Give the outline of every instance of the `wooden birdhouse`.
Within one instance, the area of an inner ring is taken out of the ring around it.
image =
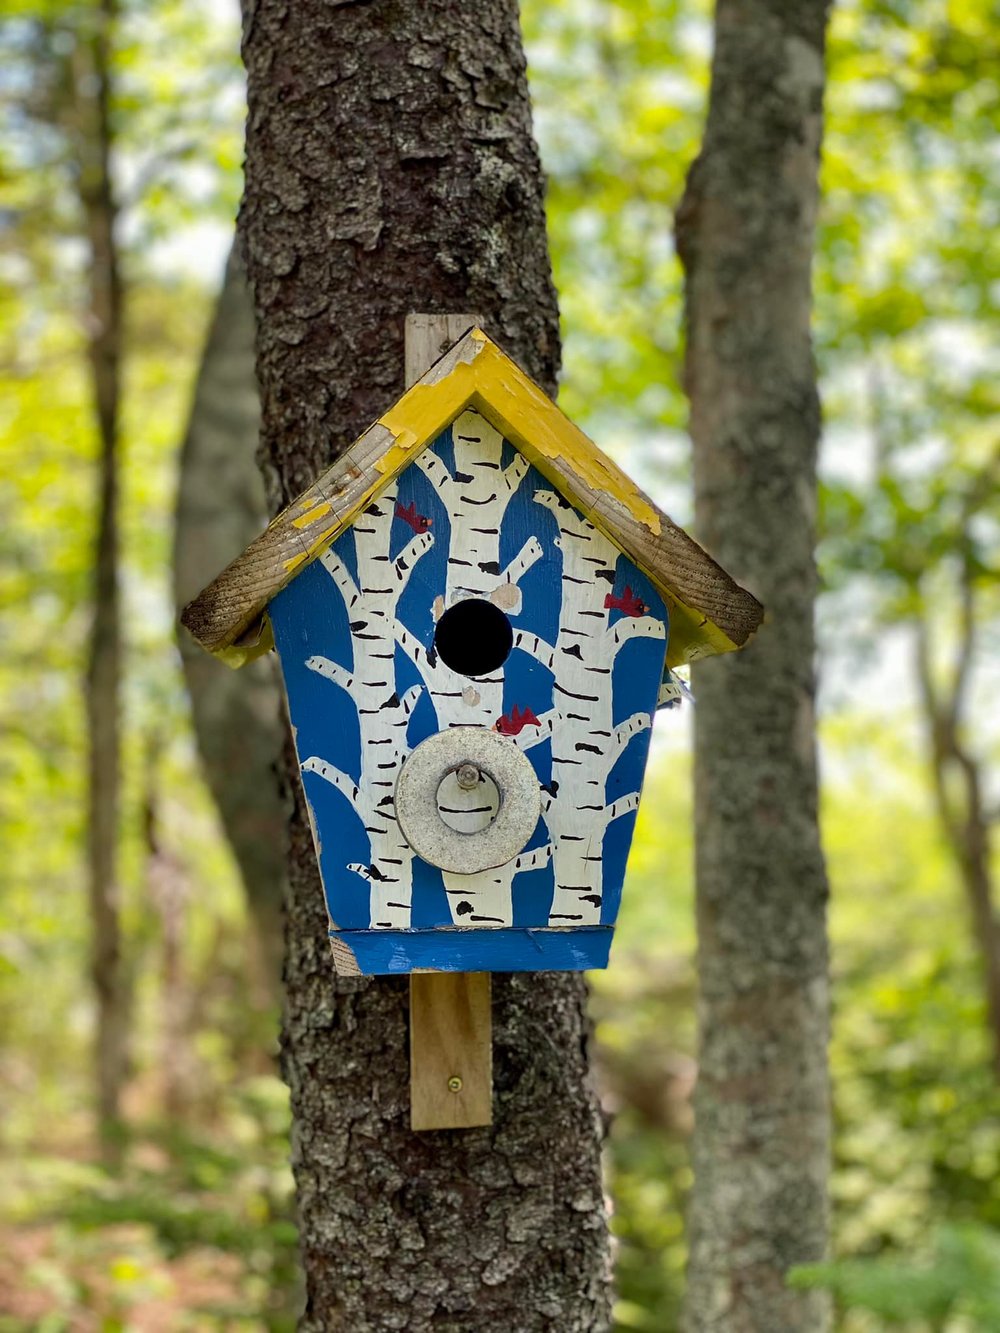
[[[352,974],[582,969],[606,966],[657,703],[673,693],[672,666],[742,646],[761,620],[760,605],[645,496],[488,337],[473,327],[187,608],[182,621],[204,648],[236,665],[275,644],[280,656],[304,788],[310,808],[337,969]]]

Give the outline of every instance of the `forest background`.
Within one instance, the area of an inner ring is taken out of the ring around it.
[[[244,886],[199,769],[175,637],[171,565],[180,447],[239,200],[243,97],[236,5],[181,0],[126,0],[114,22],[112,120],[124,286],[121,535],[125,649],[120,872],[130,1037],[125,1156],[117,1170],[102,1165],[94,1130],[86,859],[87,773],[84,680],[92,613],[99,446],[87,364],[87,263],[73,127],[45,113],[50,77],[94,5],[8,3],[1,31],[0,263],[3,484],[0,494],[3,617],[0,664],[0,1331],[291,1329],[298,1300],[285,1091],[274,1072],[275,988],[251,941]],[[834,1286],[843,1331],[1000,1328],[1000,1012],[986,982],[1000,975],[989,830],[1000,812],[1000,464],[997,299],[1000,294],[1000,14],[987,0],[845,0],[833,10],[814,322],[825,409],[821,507],[820,696],[824,839],[833,889],[834,1266],[799,1278]],[[691,519],[686,403],[679,380],[682,279],[672,240],[672,213],[700,141],[707,93],[712,14],[698,0],[525,0],[523,14],[565,348],[560,404],[683,524]],[[618,1246],[618,1330],[674,1330],[682,1287],[695,1034],[689,717],[661,716],[610,971],[593,977],[602,1098],[611,1122],[606,1161]]]

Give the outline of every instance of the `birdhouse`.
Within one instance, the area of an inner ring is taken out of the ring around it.
[[[606,966],[657,706],[676,697],[675,665],[742,646],[761,620],[760,606],[628,479],[488,337],[473,327],[186,609],[183,622],[204,648],[236,665],[275,644],[280,657],[304,789],[310,810],[337,969],[352,974],[583,969]]]

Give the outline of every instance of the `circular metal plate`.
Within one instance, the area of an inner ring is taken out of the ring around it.
[[[444,870],[469,874],[505,864],[522,850],[534,831],[540,815],[541,799],[538,778],[529,760],[512,741],[486,728],[461,726],[435,734],[418,745],[403,764],[395,787],[395,809],[401,830],[410,846],[423,860]],[[489,827],[473,833],[462,833],[448,826],[438,810],[438,790],[444,778],[467,763],[490,775],[500,794],[499,810]]]

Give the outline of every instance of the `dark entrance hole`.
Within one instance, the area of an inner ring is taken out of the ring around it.
[[[467,598],[444,611],[437,623],[434,642],[436,652],[448,667],[465,676],[478,677],[490,674],[505,662],[513,646],[513,631],[507,616],[489,601]]]

